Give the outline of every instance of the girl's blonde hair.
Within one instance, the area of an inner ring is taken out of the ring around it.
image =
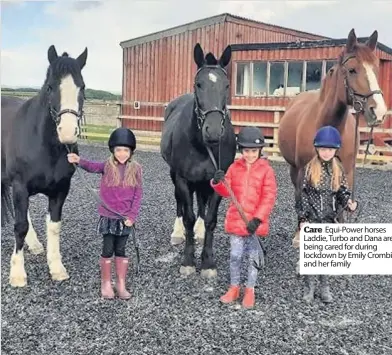
[[[308,164],[305,172],[307,180],[312,184],[312,186],[316,187],[320,186],[322,175],[321,173],[322,171],[321,161],[317,154]],[[332,157],[332,170],[331,189],[336,192],[340,187],[343,181],[343,171],[340,163],[337,157]]]
[[[121,186],[135,186],[141,184],[141,167],[139,163],[132,158],[132,152],[131,157],[126,164],[124,175],[124,179]],[[121,178],[120,173],[118,166],[119,162],[115,158],[113,154],[112,154],[106,163],[105,168],[106,182],[108,186],[119,186],[121,182]]]

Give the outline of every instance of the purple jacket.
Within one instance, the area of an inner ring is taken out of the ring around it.
[[[110,208],[124,216],[126,216],[134,222],[137,220],[140,210],[143,191],[142,188],[142,169],[140,168],[138,175],[140,179],[140,184],[134,187],[132,186],[107,186],[107,175],[105,169],[106,162],[91,161],[80,158],[79,166],[86,171],[92,173],[102,173],[102,178],[100,184],[100,199]],[[100,215],[115,219],[118,219],[119,217],[106,209],[105,207],[100,204],[98,208],[98,212]],[[121,177],[124,177],[125,165],[121,164],[117,166],[120,170]]]

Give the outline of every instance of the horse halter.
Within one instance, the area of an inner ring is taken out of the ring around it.
[[[228,116],[228,110],[226,104],[223,110],[219,109],[212,109],[203,111],[200,106],[198,100],[196,93],[196,78],[200,71],[206,68],[207,68],[221,69],[227,77],[227,73],[225,69],[218,65],[205,65],[197,70],[195,77],[194,89],[195,103],[195,111],[194,109],[197,119],[197,123],[199,130],[201,130],[207,115],[213,112],[217,112],[221,114],[222,116],[221,125],[223,128],[225,120]]]
[[[380,90],[373,90],[366,94],[361,94],[355,91],[348,85],[347,74],[347,68],[345,64],[348,60],[357,57],[354,55],[349,55],[349,56],[345,58],[342,62],[342,66],[344,67],[345,71],[344,84],[346,89],[347,95],[351,100],[352,105],[354,109],[357,114],[362,113],[363,113],[365,108],[364,106],[367,102],[368,98],[376,94],[380,94],[383,95],[383,92]]]
[[[60,123],[62,114],[70,113],[76,116],[77,120],[77,124],[79,128],[79,132],[80,132],[81,122],[84,116],[84,112],[82,108],[78,112],[72,109],[64,109],[60,111],[55,110],[52,104],[50,97],[49,98],[49,112],[52,118],[56,125],[57,127]],[[49,85],[47,90],[49,94],[52,89]]]

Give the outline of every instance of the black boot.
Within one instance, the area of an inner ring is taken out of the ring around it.
[[[314,300],[315,284],[315,279],[313,275],[305,275],[305,290],[303,298],[304,301],[308,303],[312,302]]]
[[[328,280],[328,276],[326,275],[321,275],[319,276],[320,280],[320,294],[321,300],[325,303],[331,303],[333,300],[332,295],[330,291]]]

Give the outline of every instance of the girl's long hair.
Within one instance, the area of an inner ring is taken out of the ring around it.
[[[141,168],[140,164],[131,157],[132,159],[128,160],[126,164],[124,175],[124,179],[121,186],[136,186],[141,184]],[[120,172],[118,168],[118,164],[120,164],[114,157],[113,153],[108,160],[105,166],[106,184],[109,186],[120,186],[121,180]]]
[[[322,170],[321,161],[317,154],[312,159],[308,164],[305,172],[307,180],[310,182],[313,187],[319,187],[321,182],[322,174]],[[331,189],[336,192],[340,187],[343,179],[343,171],[340,163],[337,157],[332,157],[332,170]]]

